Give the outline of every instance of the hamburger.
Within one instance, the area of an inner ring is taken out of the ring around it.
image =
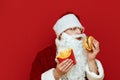
[[[88,51],[93,51],[93,43],[94,37],[92,36],[88,36],[90,37],[86,37],[83,41],[83,44],[84,48]]]

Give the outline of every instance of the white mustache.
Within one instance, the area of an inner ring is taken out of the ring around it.
[[[72,38],[84,38],[86,36],[83,34],[78,34],[74,35],[71,35]]]
[[[85,38],[87,36],[83,33],[84,34],[78,34],[70,35],[66,33],[63,33],[62,36],[62,38],[74,38],[72,39],[81,38]]]

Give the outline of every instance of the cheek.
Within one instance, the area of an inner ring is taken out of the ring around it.
[[[66,33],[70,35],[74,35],[75,33],[72,31],[66,31]]]

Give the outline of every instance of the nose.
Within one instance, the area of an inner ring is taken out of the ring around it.
[[[77,28],[75,31],[76,34],[81,34],[81,30]]]

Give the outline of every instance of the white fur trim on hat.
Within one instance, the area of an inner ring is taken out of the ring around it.
[[[64,16],[57,21],[53,28],[57,36],[58,35],[59,35],[64,31],[69,28],[78,27],[83,28],[77,17],[73,14],[68,14]]]

